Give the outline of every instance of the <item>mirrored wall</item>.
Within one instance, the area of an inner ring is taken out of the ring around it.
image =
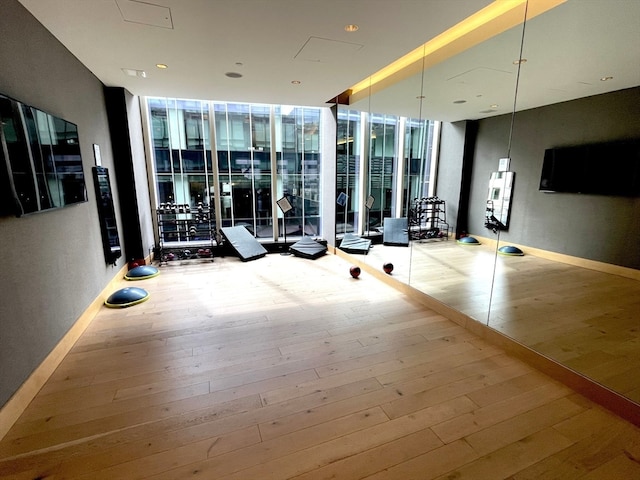
[[[632,1],[594,2],[567,0],[542,13],[523,2],[511,15],[520,19],[509,27],[438,61],[425,57],[423,70],[382,89],[370,88],[370,94],[338,109],[354,121],[338,141],[338,191],[357,198],[336,221],[336,232],[346,231],[341,220],[355,233],[370,237],[372,228],[383,236],[385,217],[411,218],[410,204],[436,196],[440,202],[449,233],[444,237],[412,236],[407,247],[376,242],[360,260],[377,268],[388,261],[395,263],[392,276],[612,390],[640,404],[640,248],[640,192],[635,191],[634,175],[640,176],[637,141],[640,136],[640,54],[636,48],[640,4]],[[590,157],[602,157],[589,163],[600,183],[625,184],[625,190],[594,194],[579,192],[550,192],[541,183],[545,160],[555,148],[589,146]],[[429,176],[430,188],[423,190],[407,179],[401,191],[385,189],[385,174],[392,178],[415,176],[421,182],[426,178],[415,169],[410,151],[415,146],[410,125],[415,120],[437,120],[437,168]],[[340,179],[340,162],[352,162],[351,179],[360,179],[359,189],[348,191]],[[340,141],[369,145],[341,159]],[[387,128],[403,130],[402,140],[390,150]],[[370,213],[365,206],[370,194],[375,200]],[[366,151],[371,157],[360,163],[359,151]],[[425,203],[426,216],[434,215]],[[385,163],[391,151],[393,163]]]

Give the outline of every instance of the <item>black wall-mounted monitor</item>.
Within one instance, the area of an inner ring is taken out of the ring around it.
[[[640,139],[547,149],[545,153],[539,189],[546,192],[559,192],[621,196],[640,196]]]
[[[88,201],[77,129],[75,124],[42,111],[0,94],[0,191],[0,214],[18,216]]]

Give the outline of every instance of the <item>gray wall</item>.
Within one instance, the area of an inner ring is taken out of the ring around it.
[[[91,168],[94,164],[92,144],[100,145],[103,165],[111,169],[113,162],[102,84],[15,0],[3,0],[0,21],[1,40],[0,46],[0,92],[15,99],[77,124],[87,186],[88,202],[78,205],[17,218],[0,217],[0,241],[2,256],[0,271],[0,404],[4,404],[41,362],[123,265],[124,259],[120,259],[116,267],[105,265]],[[117,189],[112,176],[112,188]],[[117,213],[119,208],[115,195]]]
[[[461,190],[461,175],[466,126],[466,122],[457,122],[455,123],[443,123],[440,135],[439,160],[437,176],[436,192],[439,197],[446,202],[446,207],[447,223],[449,224],[451,233],[456,231],[457,219],[459,211],[459,201]]]
[[[510,230],[501,233],[500,240],[597,261],[640,269],[640,198],[615,197],[592,195],[557,193],[542,193],[538,189],[545,148],[584,144],[640,137],[640,87],[519,112],[515,116],[511,153],[511,170],[516,172]],[[498,159],[507,155],[511,115],[506,115],[480,121],[475,153],[470,212],[470,232],[477,235],[493,237],[493,233],[484,227],[484,215],[490,173],[497,170]],[[444,178],[438,182],[443,187],[456,179]],[[438,188],[439,195],[445,199],[449,194]]]

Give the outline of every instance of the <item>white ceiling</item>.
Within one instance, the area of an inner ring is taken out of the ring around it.
[[[22,4],[107,86],[120,86],[137,95],[313,106],[323,106],[340,93],[488,4],[491,0],[147,0],[19,0]],[[640,0],[570,0],[526,23],[523,57],[529,60],[521,68],[517,108],[522,109],[640,85]],[[521,25],[429,69],[422,75],[410,77],[359,103],[357,108],[450,121],[479,118],[508,112],[512,110],[518,68],[511,62],[518,57],[523,30]],[[122,69],[145,70],[146,78],[127,76]],[[358,32],[346,33],[345,24],[358,24]],[[243,78],[227,78],[226,72],[239,72]],[[157,62],[169,65],[167,70],[156,69]],[[613,80],[600,82],[602,76],[614,76]],[[416,98],[423,91],[422,103]]]

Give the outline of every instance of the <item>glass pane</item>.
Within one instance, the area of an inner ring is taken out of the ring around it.
[[[394,116],[373,114],[371,118],[371,138],[369,168],[369,195],[373,196],[374,202],[369,211],[369,224],[367,230],[382,226],[384,218],[394,216],[393,201],[393,190],[394,168],[396,160],[396,146],[397,142],[396,135],[398,118]]]
[[[30,107],[23,106],[24,122],[27,131],[27,135],[30,146],[31,154],[39,197],[39,208],[44,209],[51,208],[55,206],[62,206],[62,202],[61,193],[55,180],[55,173],[52,158],[51,146],[48,144],[43,146],[40,142],[40,137],[36,120],[39,115],[46,117],[46,114]],[[52,199],[50,187],[54,194]]]
[[[337,157],[336,194],[340,199],[342,194],[346,200],[336,205],[336,233],[356,232],[359,228],[358,221],[359,206],[357,201],[359,188],[359,171],[360,159],[359,152],[361,116],[359,112],[339,108],[337,124]]]
[[[271,190],[271,177],[264,175],[255,181],[255,200],[256,222],[256,236],[261,237],[268,238],[273,236],[273,222],[272,207],[271,203],[272,199]]]
[[[3,136],[6,143],[10,167],[12,171],[14,184],[18,199],[22,207],[23,213],[34,212],[38,210],[38,205],[36,187],[33,181],[33,173],[27,143],[21,122],[18,104],[15,101],[0,101],[0,125],[3,131]]]

